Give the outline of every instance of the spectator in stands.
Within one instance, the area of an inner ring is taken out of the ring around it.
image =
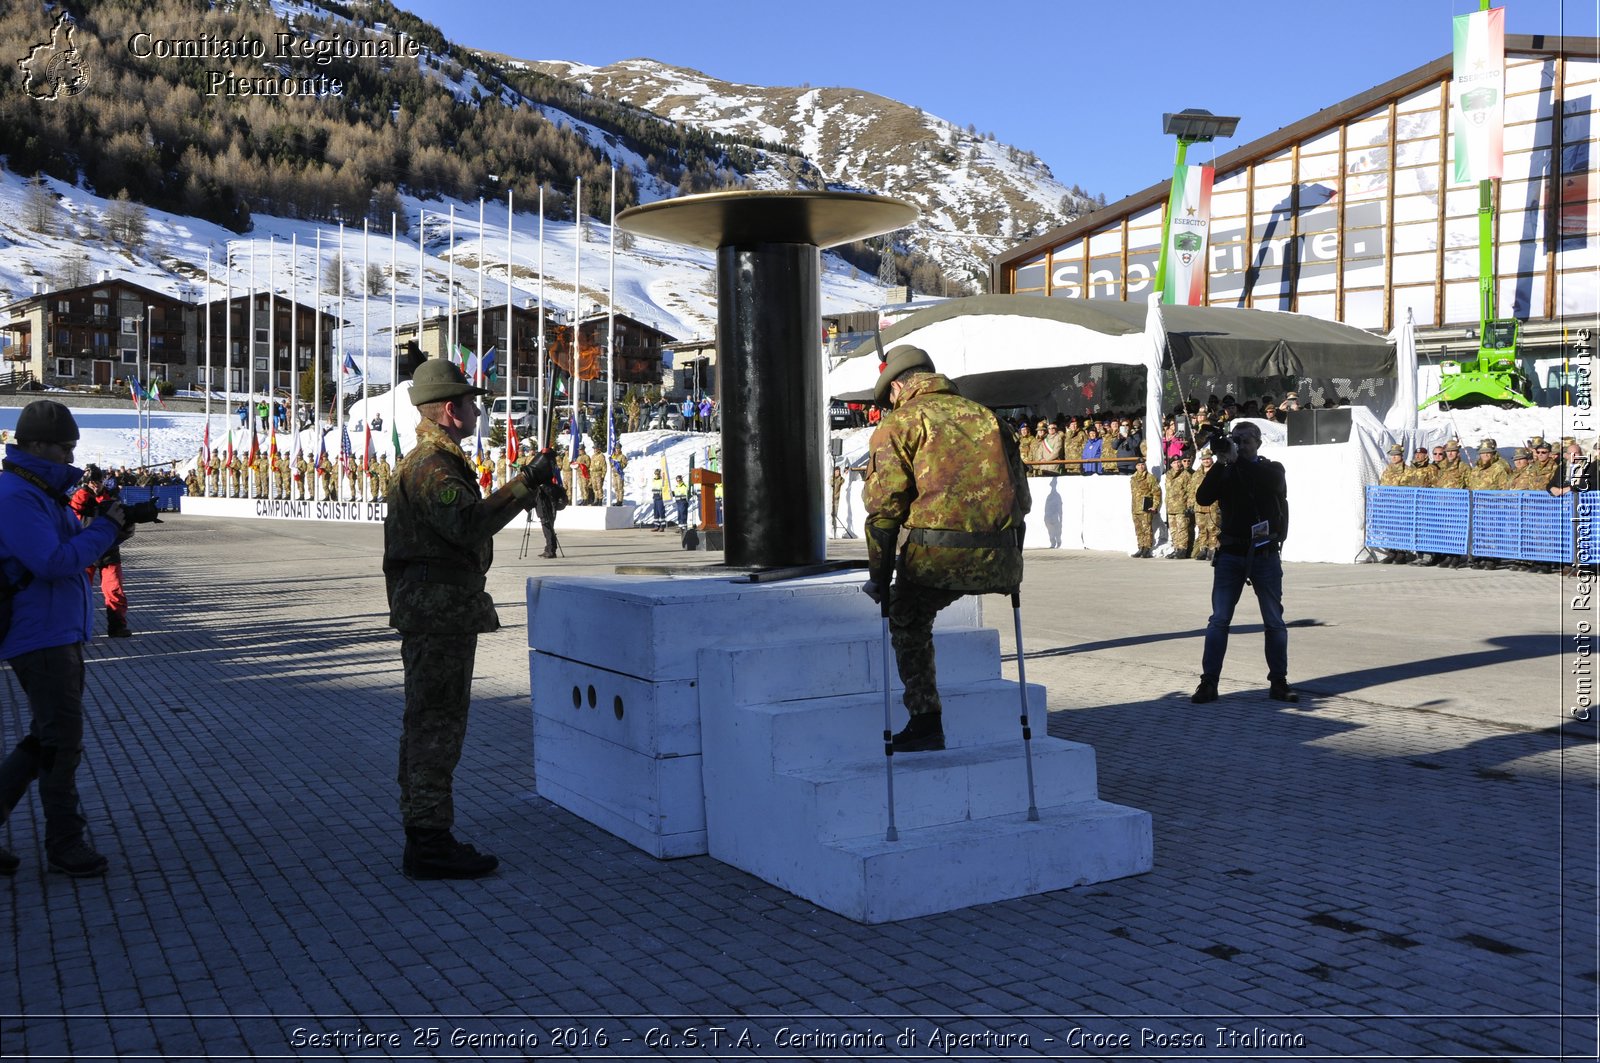
[[[1468,471],[1467,486],[1469,490],[1480,491],[1507,490],[1510,482],[1510,475],[1505,464],[1499,459],[1497,441],[1492,438],[1485,438],[1478,444],[1477,465]],[[1476,558],[1469,564],[1476,569],[1499,569],[1502,562],[1494,558]]]
[[[1530,474],[1531,490],[1546,491],[1560,479],[1562,471],[1550,445],[1542,436],[1535,436],[1528,442],[1532,460],[1530,467],[1536,471]]]
[[[1084,463],[1081,467],[1084,475],[1095,475],[1101,473],[1101,467],[1098,460],[1102,455],[1102,442],[1099,427],[1091,427],[1088,431],[1088,435],[1083,450]]]
[[[1116,444],[1116,453],[1120,460],[1116,468],[1119,474],[1131,475],[1134,470],[1136,460],[1141,456],[1140,438],[1134,434],[1128,421],[1124,419],[1118,430],[1119,434]]]
[[[1291,391],[1286,393],[1280,407],[1280,409],[1286,418],[1288,413],[1297,411],[1301,408],[1298,397],[1297,392]]]
[[[1064,441],[1059,426],[1051,421],[1046,427],[1044,435],[1036,445],[1036,454],[1040,460],[1047,463],[1041,466],[1042,474],[1054,476],[1062,474],[1063,468],[1060,460],[1064,455]]]
[[[1063,458],[1067,460],[1063,466],[1064,473],[1068,475],[1080,475],[1082,470],[1076,459],[1081,459],[1087,438],[1087,433],[1079,418],[1071,417],[1062,432],[1063,440]]]
[[[1036,459],[1035,447],[1036,439],[1028,422],[1024,421],[1016,428],[1020,455],[1024,463],[1026,474],[1030,476],[1042,475],[1040,469],[1032,464]]]

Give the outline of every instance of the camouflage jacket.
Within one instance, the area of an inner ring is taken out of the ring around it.
[[[1165,504],[1166,511],[1173,514],[1180,513],[1192,507],[1195,484],[1190,483],[1190,475],[1186,468],[1180,465],[1173,465],[1164,478]]]
[[[952,382],[940,374],[914,377],[873,433],[863,495],[868,527],[869,564],[876,566],[880,558],[879,536],[894,537],[901,527],[983,535],[1019,528],[1032,504],[1015,433],[1001,423],[991,411],[960,396]],[[924,586],[967,592],[1009,592],[1021,582],[1022,553],[1019,545],[949,545],[906,541],[899,555],[899,577]]]
[[[1469,467],[1458,459],[1452,462],[1448,459],[1436,466],[1435,478],[1432,486],[1440,488],[1457,489],[1465,489]]]
[[[1134,515],[1148,512],[1153,513],[1160,508],[1162,497],[1161,487],[1156,477],[1147,471],[1135,472],[1130,479],[1131,503],[1131,510]]]
[[[1407,475],[1409,470],[1403,462],[1399,464],[1390,463],[1384,466],[1380,474],[1379,481],[1379,486],[1409,486]]]
[[[439,425],[425,419],[418,425],[416,445],[399,462],[388,497],[384,531],[385,547],[383,564],[390,608],[390,626],[403,631],[445,633],[489,632],[498,629],[498,619],[491,596],[484,589],[484,577],[493,562],[493,535],[522,511],[513,505],[495,514],[487,512],[472,466],[456,442]]]
[[[1436,469],[1431,463],[1413,463],[1408,466],[1407,473],[1407,485],[1417,487],[1432,487],[1436,485],[1438,473]]]
[[[1497,461],[1492,461],[1486,466],[1476,465],[1467,472],[1466,485],[1470,490],[1505,490],[1509,488],[1510,476],[1503,464]]]

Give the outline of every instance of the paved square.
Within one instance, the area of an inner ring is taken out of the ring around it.
[[[491,584],[505,629],[480,641],[471,732],[457,777],[459,834],[502,857],[501,873],[476,883],[413,883],[400,876],[395,768],[402,686],[397,636],[385,627],[379,528],[178,517],[141,532],[125,553],[135,639],[91,643],[83,791],[93,842],[113,861],[106,879],[77,882],[43,872],[38,802],[30,793],[0,836],[25,862],[0,891],[12,951],[0,971],[0,1055],[9,1058],[1068,1058],[1592,1058],[1597,1048],[1596,729],[1566,715],[1577,683],[1593,674],[1578,625],[1593,618],[1556,575],[1291,564],[1285,583],[1298,707],[1267,701],[1259,629],[1243,599],[1218,703],[1190,706],[1210,588],[1206,565],[1095,554],[1029,554],[1024,606],[1029,678],[1050,688],[1051,732],[1095,745],[1102,796],[1154,814],[1157,867],[1144,876],[872,928],[854,924],[707,857],[659,862],[534,796],[522,581],[530,574],[608,573],[615,563],[682,560],[673,537],[633,531],[565,534],[566,560],[517,559],[521,530],[502,532]],[[0,732],[9,749],[27,717],[10,670],[0,671]],[[1009,603],[984,603],[1010,645]]]

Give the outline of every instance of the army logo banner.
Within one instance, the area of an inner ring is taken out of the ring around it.
[[[1207,270],[1207,248],[1214,168],[1208,165],[1194,165],[1178,171],[1169,205],[1171,212],[1165,283],[1161,298],[1165,304],[1203,306],[1205,299],[1204,287]]]
[[[1454,65],[1451,91],[1454,128],[1455,183],[1474,183],[1503,177],[1504,79],[1504,8],[1494,8],[1456,17],[1453,21],[1454,37]]]

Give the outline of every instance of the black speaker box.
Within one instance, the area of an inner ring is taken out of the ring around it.
[[[1351,407],[1338,407],[1324,410],[1299,410],[1290,412],[1286,424],[1288,446],[1348,443],[1352,430]]]

